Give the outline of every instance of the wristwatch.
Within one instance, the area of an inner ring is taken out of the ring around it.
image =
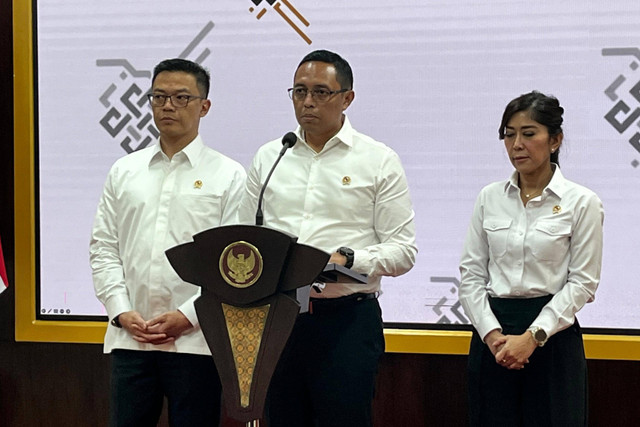
[[[119,321],[119,315],[117,315],[110,321],[111,325],[118,328],[122,328],[122,326],[120,322]]]
[[[340,254],[346,257],[347,260],[345,266],[346,268],[350,268],[353,266],[354,260],[354,252],[351,248],[345,247],[341,247],[336,251]]]
[[[528,328],[528,329],[537,345],[540,347],[544,346],[548,339],[547,333],[541,328],[536,326]]]

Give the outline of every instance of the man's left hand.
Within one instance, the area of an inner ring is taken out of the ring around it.
[[[331,254],[330,259],[328,262],[329,264],[334,263],[342,266],[346,265],[347,261],[347,257],[337,252],[335,252]]]

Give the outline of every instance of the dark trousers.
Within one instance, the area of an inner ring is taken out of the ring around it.
[[[156,426],[162,410],[164,397],[167,397],[169,421],[171,426],[218,426],[220,421],[221,386],[217,371],[211,356],[152,351],[114,350],[111,354],[111,382],[110,427],[133,427]]]
[[[267,403],[267,418],[269,427],[370,427],[372,423],[372,403],[379,359],[384,350],[383,328],[380,307],[377,299],[359,301],[352,299],[333,307],[334,302],[329,302],[324,306],[319,302],[313,305],[313,314],[307,313],[300,315],[278,365],[270,386]]]
[[[519,426],[544,427],[548,426],[575,427],[587,426],[587,371],[581,331],[577,319],[574,325],[550,337],[544,347],[537,347],[523,370],[509,370],[497,364],[489,348],[474,330],[469,355],[469,386],[470,424],[475,427],[500,426]],[[517,335],[522,334],[537,316],[550,297],[528,299],[494,299],[490,301],[492,309],[502,326],[504,334]]]

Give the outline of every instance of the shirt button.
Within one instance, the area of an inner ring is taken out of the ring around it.
[[[522,265],[522,261],[518,261],[517,264],[518,265]]]
[[[521,294],[521,292],[520,291],[516,291],[515,294],[516,296],[520,296]]]

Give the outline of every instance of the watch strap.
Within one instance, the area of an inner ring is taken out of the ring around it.
[[[118,315],[113,318],[112,318],[110,322],[113,326],[118,328],[122,328],[122,326],[119,320],[119,316],[121,315]]]

